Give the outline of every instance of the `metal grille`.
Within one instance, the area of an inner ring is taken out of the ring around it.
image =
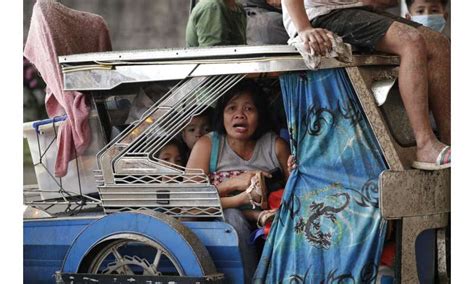
[[[218,193],[215,187],[209,184],[209,180],[202,170],[188,169],[158,159],[154,155],[184,128],[191,119],[202,112],[246,76],[244,74],[203,77],[197,77],[185,80],[178,84],[142,115],[141,119],[128,128],[102,151],[98,155],[99,165],[102,160],[101,170],[96,172],[96,179],[104,209],[106,213],[129,210],[146,209],[157,211],[176,217],[203,218],[223,218],[223,214]],[[108,154],[108,159],[100,159]],[[105,163],[112,163],[111,167]]]
[[[109,213],[121,211],[146,209],[164,213],[176,217],[203,218],[211,218],[222,217],[222,211],[219,198],[214,187],[205,185],[197,185],[190,187],[181,183],[170,183],[163,186],[152,184],[142,185],[138,188],[130,184],[120,184],[113,186],[99,187],[101,197],[106,213]]]
[[[118,184],[167,184],[172,185],[178,183],[185,183],[189,185],[193,183],[200,184],[206,183],[207,179],[203,178],[202,176],[190,175],[186,175],[178,174],[174,175],[168,174],[170,175],[115,175],[115,183]]]
[[[243,78],[243,75],[226,75],[224,76],[200,77],[190,79],[176,88],[162,101],[158,105],[154,105],[151,109],[142,116],[139,126],[145,126],[151,123],[141,134],[137,134],[141,129],[138,127],[132,130],[137,137],[124,151],[122,155],[135,157],[140,156],[148,156],[160,149],[168,142],[180,132],[193,116],[200,114],[210,105],[214,103],[218,98]]]

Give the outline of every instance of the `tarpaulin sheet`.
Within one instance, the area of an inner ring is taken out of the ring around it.
[[[386,222],[382,219],[379,207],[378,176],[386,167],[382,153],[371,130],[344,69],[329,69],[324,70],[285,74],[280,77],[283,99],[287,115],[292,154],[296,157],[297,169],[293,170],[287,183],[279,212],[274,221],[255,275],[256,283],[374,283],[384,241]]]

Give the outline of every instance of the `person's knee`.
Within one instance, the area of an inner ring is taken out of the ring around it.
[[[406,30],[408,31],[405,35],[401,35],[402,39],[402,43],[403,47],[401,49],[401,55],[405,54],[406,55],[415,56],[420,57],[418,56],[422,56],[426,57],[428,53],[427,52],[427,48],[425,40],[421,33],[416,29],[410,29]]]
[[[243,215],[241,211],[242,210],[240,210],[236,208],[227,208],[223,210],[226,220],[232,220],[236,219],[239,220],[245,217]]]
[[[242,211],[236,208],[226,208],[228,209],[224,209],[224,216],[227,223],[233,226],[236,230],[236,231],[240,232],[243,230],[249,230],[249,224],[247,220],[243,214]]]
[[[441,33],[435,31],[429,28],[423,26],[418,28],[419,32],[423,37],[425,41],[428,51],[430,51],[434,54],[439,54],[442,56],[450,56],[450,39],[445,35]]]
[[[402,57],[411,57],[415,56],[418,57],[427,55],[427,50],[424,38],[419,30],[415,28],[405,24],[396,21],[392,23],[392,24],[383,38],[381,42],[378,43],[377,49],[384,51],[391,52],[396,54]]]

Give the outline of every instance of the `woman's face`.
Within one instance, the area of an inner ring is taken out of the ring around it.
[[[233,97],[227,104],[224,109],[223,115],[224,125],[226,132],[229,137],[235,138],[241,140],[249,140],[255,132],[258,126],[258,112],[251,96],[249,93],[243,93]]]
[[[176,144],[170,144],[165,146],[160,150],[158,158],[159,159],[178,165],[183,166],[183,161],[178,148]]]

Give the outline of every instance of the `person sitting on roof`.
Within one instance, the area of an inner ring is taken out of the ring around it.
[[[365,51],[380,51],[400,55],[399,84],[400,93],[417,142],[416,160],[411,167],[427,170],[436,170],[450,167],[451,156],[450,141],[450,43],[448,38],[440,33],[414,22],[375,9],[397,5],[398,0],[283,0],[283,15],[285,27],[291,37],[299,36],[304,43],[307,50],[311,49],[317,54],[323,55],[331,49],[330,37],[333,32],[342,37],[344,41]],[[440,142],[430,127],[428,99],[440,134]]]
[[[186,30],[186,47],[228,45],[241,45],[246,44],[246,18],[245,11],[242,5],[233,0],[201,0],[193,9],[187,23]]]
[[[247,35],[247,44],[251,45],[286,44],[289,38],[283,25],[283,21],[281,7],[281,0],[241,0],[241,1],[247,14],[247,27],[246,31]]]

